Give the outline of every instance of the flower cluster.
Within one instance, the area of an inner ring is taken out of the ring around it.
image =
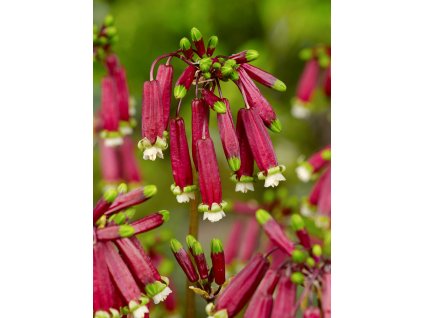
[[[147,200],[157,192],[156,186],[150,185],[135,189],[129,192],[118,193],[114,188],[106,191],[102,198],[98,201],[93,210],[93,216],[94,230],[93,234],[94,282],[94,302],[93,309],[95,318],[113,318],[125,316],[135,318],[146,317],[149,311],[148,307],[151,298],[155,304],[165,300],[170,293],[169,281],[166,277],[161,276],[135,235],[149,231],[160,226],[169,219],[169,212],[165,210],[160,211],[135,221],[130,221],[135,211],[130,208]]]
[[[316,218],[316,222],[319,226],[328,227],[331,213],[331,147],[328,145],[311,156],[308,160],[303,162],[297,167],[296,171],[299,179],[304,182],[307,182],[311,180],[316,180],[308,197],[304,201],[301,208],[301,213],[305,216],[312,216]]]
[[[209,302],[213,301],[226,281],[225,262],[225,257],[222,242],[218,239],[212,239],[211,244],[211,252],[210,256],[212,265],[210,269],[207,262],[201,243],[195,239],[191,234],[186,237],[186,242],[188,246],[189,253],[184,249],[182,244],[177,239],[172,239],[170,242],[171,249],[179,265],[187,277],[188,281],[193,284],[190,288],[192,291],[200,295],[207,301]],[[213,281],[218,286],[213,289]]]
[[[196,184],[194,186],[190,153],[184,118],[180,117],[180,111],[183,99],[191,88],[195,88],[194,97],[191,102],[192,121],[191,153],[198,176],[202,201],[197,210],[205,214],[203,218],[215,222],[223,218],[226,202],[222,200],[221,182],[214,144],[209,134],[209,124],[210,110],[216,114],[221,142],[229,167],[233,174],[232,178],[236,184],[236,191],[245,192],[254,190],[254,161],[259,169],[258,180],[264,180],[264,187],[274,187],[286,179],[282,174],[285,168],[278,161],[267,128],[274,132],[281,132],[281,124],[270,104],[261,93],[255,82],[278,91],[285,91],[286,87],[284,83],[272,75],[250,64],[250,62],[258,58],[258,51],[248,50],[227,56],[214,55],[218,42],[217,36],[211,36],[206,45],[199,29],[191,28],[191,41],[185,37],[180,40],[180,47],[177,51],[159,56],[152,64],[150,72],[150,80],[145,82],[143,87],[141,139],[138,146],[143,152],[143,159],[150,160],[163,157],[163,152],[168,146],[169,139],[174,184],[170,187],[178,202],[187,202],[195,198]],[[232,116],[229,100],[224,97],[220,85],[221,81],[231,81],[239,88],[246,106],[238,111],[236,124]],[[178,58],[188,65],[173,84],[173,73],[172,58]],[[175,117],[170,117],[172,88],[174,97],[178,102]],[[166,63],[159,66],[155,77],[154,70],[159,61],[166,58]]]
[[[313,48],[304,49],[300,53],[300,57],[307,62],[306,63],[298,84],[296,94],[296,98],[293,100],[292,115],[298,118],[305,118],[309,116],[311,112],[315,107],[312,103],[319,86],[326,97],[330,98],[331,94],[331,51],[330,47],[320,45]]]
[[[288,227],[284,230],[278,222],[266,210],[260,209],[256,211],[256,220],[260,224],[271,243],[271,247],[266,254],[258,253],[249,260],[245,267],[234,276],[219,294],[214,302],[207,305],[206,311],[210,318],[229,318],[234,317],[246,307],[243,317],[254,318],[295,317],[297,311],[301,309],[304,318],[319,317],[330,318],[330,284],[331,280],[330,267],[330,241],[321,241],[313,239],[308,233],[303,218],[298,214],[293,214]],[[300,287],[301,293],[297,300],[297,291]],[[319,307],[314,306],[316,298]]]

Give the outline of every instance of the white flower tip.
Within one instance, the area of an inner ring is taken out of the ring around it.
[[[296,168],[296,172],[299,179],[304,182],[308,182],[309,181],[311,177],[311,173],[310,172],[305,166],[301,165]]]
[[[132,127],[128,126],[124,126],[120,128],[121,133],[126,136],[129,135],[131,135],[133,131]]]
[[[266,176],[265,181],[264,187],[277,187],[280,181],[284,181],[286,180],[284,176],[280,172]]]
[[[172,291],[169,287],[165,287],[162,291],[154,296],[153,295],[153,300],[154,304],[157,304],[166,299],[168,295],[172,293]]]
[[[309,117],[310,113],[311,113],[309,109],[302,104],[298,103],[295,103],[292,108],[291,111],[292,116],[293,116],[296,118],[303,119]]]
[[[145,314],[149,313],[148,307],[146,306],[141,306],[135,310],[132,314],[133,317],[136,318],[142,318],[146,315]]]
[[[163,159],[163,156],[162,149],[161,149],[157,147],[153,146],[145,149],[143,153],[143,158],[144,160],[148,160],[155,161],[157,156],[162,159]]]
[[[254,186],[252,182],[237,182],[236,184],[235,191],[238,192],[246,193],[249,191],[247,190],[254,191]]]
[[[195,194],[192,192],[188,193],[184,193],[177,195],[176,194],[176,199],[178,203],[185,203],[195,199]]]
[[[308,204],[306,203],[304,203],[301,205],[300,212],[303,216],[309,217],[313,215],[313,210],[311,209],[310,208]]]
[[[119,146],[123,144],[123,139],[120,137],[117,137],[113,138],[106,138],[104,142],[105,146],[110,147],[114,147]]]
[[[224,217],[226,216],[223,210],[215,212],[204,212],[203,219],[204,220],[208,220],[211,222],[216,222],[220,220]]]

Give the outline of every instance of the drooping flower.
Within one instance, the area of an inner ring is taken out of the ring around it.
[[[295,308],[296,290],[297,289],[295,284],[293,284],[288,276],[282,275],[279,280],[278,284],[276,288],[276,295],[272,312],[271,318],[292,318],[294,309]]]
[[[176,195],[176,198],[179,203],[188,202],[195,199],[194,191],[198,188],[193,183],[193,179],[191,162],[186,134],[185,131],[184,119],[179,117],[170,121],[170,150],[172,170],[174,180],[174,184],[172,184],[171,189],[172,193]]]
[[[225,261],[227,264],[231,264],[237,257],[239,248],[239,242],[243,228],[243,224],[241,220],[237,220],[232,226],[230,233],[225,245]]]
[[[226,280],[225,275],[225,257],[222,242],[218,239],[212,239],[211,244],[211,258],[213,267],[212,267],[215,281],[217,285],[222,285],[224,284]]]
[[[131,137],[129,136],[124,136],[122,145],[119,149],[121,162],[120,164],[123,175],[123,178],[127,184],[128,183],[130,187],[139,186],[142,181],[142,179],[140,171],[134,150],[136,146],[135,146]]]
[[[247,223],[243,237],[243,242],[239,249],[239,259],[243,262],[248,262],[256,250],[257,249],[260,235],[260,226],[256,219],[250,218]]]
[[[223,100],[216,96],[213,92],[203,88],[201,92],[206,105],[207,105],[213,110],[219,114],[222,114],[226,113],[226,106]]]
[[[122,175],[120,162],[119,157],[119,150],[115,147],[106,146],[106,140],[99,140],[100,160],[100,165],[102,174],[102,178],[105,184],[105,190],[111,187],[115,187],[122,179]]]
[[[285,177],[281,174],[285,169],[283,165],[278,165],[277,159],[269,136],[260,118],[254,109],[246,109],[244,108],[240,110],[240,117],[243,122],[249,145],[255,161],[260,171],[258,174],[258,178],[265,181],[264,187],[274,187],[278,185],[280,181],[284,181]]]
[[[197,141],[203,138],[210,138],[209,129],[209,114],[210,112],[209,107],[206,106],[203,99],[193,99],[191,104],[192,120],[191,119],[192,125],[192,154],[194,163],[197,170],[198,170],[197,157]]]
[[[171,102],[172,92],[173,70],[173,66],[170,64],[162,64],[158,67],[157,74],[157,79],[159,82],[161,91],[163,111],[163,116],[164,128],[166,129],[168,125],[169,121]]]
[[[105,139],[105,146],[112,147],[121,145],[123,141],[120,133],[119,126],[119,111],[116,98],[116,89],[115,84],[111,76],[107,76],[102,79],[101,88],[101,114],[103,131],[101,133],[101,137]]]
[[[297,175],[300,180],[304,182],[308,182],[312,177],[313,175],[317,173],[330,164],[331,156],[331,146],[329,145],[310,156],[308,160],[301,163],[296,169]]]
[[[257,220],[262,226],[265,232],[268,237],[273,243],[284,251],[291,256],[292,252],[294,249],[294,245],[292,241],[287,237],[280,226],[273,218],[268,212],[260,208],[256,213]]]
[[[174,96],[176,99],[180,99],[184,97],[191,86],[194,79],[197,71],[196,67],[192,65],[190,65],[186,67],[186,68],[177,80],[175,85],[174,92]]]
[[[128,135],[132,134],[132,130],[130,118],[129,105],[129,91],[126,78],[126,70],[121,66],[116,69],[114,76],[117,92],[117,100],[119,112],[119,122],[120,130],[123,135]]]
[[[162,97],[159,81],[153,80],[144,82],[142,106],[142,138],[138,144],[139,149],[143,151],[143,159],[155,161],[156,157],[163,158],[163,154],[162,151],[167,148],[167,143],[165,137],[165,131],[163,114]]]
[[[203,219],[207,219],[212,222],[217,222],[225,216],[224,209],[228,203],[222,200],[222,193],[220,177],[213,141],[209,138],[197,140],[197,159],[199,180],[202,202],[197,209],[204,214]]]

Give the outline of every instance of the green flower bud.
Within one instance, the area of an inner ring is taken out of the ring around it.
[[[295,272],[291,274],[291,279],[292,283],[296,284],[298,285],[303,284],[304,280],[305,279],[303,274],[300,272]]]

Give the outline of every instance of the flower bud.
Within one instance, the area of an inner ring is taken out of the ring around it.
[[[168,125],[170,113],[171,103],[172,92],[173,70],[173,66],[169,64],[162,64],[158,67],[157,74],[157,79],[159,83],[161,91],[163,111],[163,118],[165,130]]]
[[[204,213],[203,220],[207,219],[212,222],[217,222],[225,216],[224,209],[228,203],[222,201],[222,193],[220,177],[217,160],[213,143],[209,137],[205,139],[201,139],[197,141],[197,158],[199,182],[202,199],[202,203],[199,205],[198,210]]]
[[[304,282],[304,275],[300,272],[295,272],[291,274],[291,279],[292,283],[299,285],[303,284]]]
[[[187,59],[191,59],[193,55],[193,51],[191,47],[191,43],[188,38],[184,37],[180,40],[180,48],[182,49],[183,53]]]
[[[184,97],[191,86],[196,74],[197,68],[192,65],[188,65],[177,80],[175,84],[174,93],[174,95],[176,99],[180,99]]]
[[[226,113],[226,106],[224,102],[212,92],[208,90],[203,88],[201,91],[204,100],[207,105],[213,110],[220,114],[225,113]]]
[[[246,63],[241,66],[247,73],[252,79],[268,87],[276,90],[282,92],[286,90],[286,85],[280,80],[275,77],[271,74],[259,68],[258,68]]]
[[[209,57],[208,57],[201,59],[199,62],[199,66],[200,70],[204,73],[209,71],[213,63],[211,58]]]
[[[317,85],[319,72],[319,65],[318,60],[314,59],[310,59],[306,64],[302,74],[301,75],[299,83],[297,87],[296,98],[292,110],[292,116],[299,118],[304,118],[310,115],[309,105],[312,95]]]
[[[299,179],[304,182],[308,182],[311,178],[313,174],[317,173],[329,164],[331,159],[331,146],[329,145],[315,153],[306,161],[301,163],[296,169],[297,174]]]
[[[265,232],[268,237],[273,243],[284,251],[291,256],[294,249],[294,245],[288,238],[284,233],[280,226],[273,218],[268,212],[262,209],[258,209],[256,213],[257,220],[262,226]]]
[[[196,187],[193,183],[193,179],[191,162],[183,118],[178,118],[170,120],[170,149],[172,172],[175,183],[171,186],[171,190],[176,196],[176,198],[179,203],[188,202],[194,200]]]
[[[255,60],[259,57],[259,53],[255,50],[247,50],[231,55],[230,58],[236,61],[236,63],[240,64],[250,62]]]
[[[224,284],[226,279],[225,276],[225,259],[222,242],[218,239],[212,239],[211,244],[211,261],[212,259],[214,277],[216,284],[220,285]]]
[[[204,43],[203,38],[201,32],[196,28],[194,26],[191,30],[191,38],[196,48],[199,57],[203,57],[204,56],[206,52]]]
[[[280,181],[284,181],[285,177],[282,174],[286,167],[278,164],[274,150],[269,136],[260,118],[254,109],[240,109],[240,118],[242,119],[249,145],[255,161],[259,169],[261,170],[258,174],[258,178],[261,180],[265,179],[265,187],[274,187],[278,185]]]
[[[144,82],[142,106],[142,139],[137,146],[143,151],[143,159],[155,161],[156,157],[163,158],[162,150],[167,149],[167,144],[165,139],[164,130],[165,130],[163,118],[162,95],[161,97],[160,83],[156,80]]]
[[[130,124],[129,103],[129,91],[126,76],[126,70],[122,67],[118,67],[115,71],[113,76],[116,84],[117,96],[117,101],[119,112],[119,122],[120,130],[123,135],[130,135],[132,132],[132,128]]]
[[[294,263],[301,263],[305,262],[306,258],[307,258],[307,254],[301,250],[295,249],[292,253],[292,259]]]
[[[226,109],[226,113],[217,115],[218,124],[219,132],[221,139],[224,152],[227,159],[230,167],[233,172],[239,170],[241,164],[239,143],[237,138],[231,112],[230,107],[229,101],[225,98],[223,100]]]
[[[276,290],[276,295],[272,312],[271,318],[291,318],[295,307],[296,289],[296,285],[292,283],[289,277],[282,276],[279,280]]]
[[[103,213],[109,216],[113,214],[133,206],[141,203],[147,200],[157,193],[157,187],[153,185],[148,185],[143,187],[137,188],[127,193],[121,194],[115,199],[108,209]]]
[[[124,179],[127,183],[132,184],[139,185],[142,180],[140,172],[134,150],[135,146],[130,136],[125,136],[123,139],[123,144],[120,148],[121,164]]]
[[[208,56],[212,56],[218,44],[218,37],[214,35],[209,38],[207,48],[207,54]]]
[[[197,157],[197,141],[203,138],[203,132],[205,138],[210,137],[209,132],[209,125],[208,127],[209,119],[209,111],[210,113],[209,107],[205,105],[204,100],[195,98],[193,99],[191,104],[192,122],[192,154],[194,163],[197,170],[198,170]]]
[[[201,245],[198,241],[194,241],[192,245],[192,253],[198,272],[201,279],[204,280],[208,278],[208,268],[207,263],[204,252]]]
[[[101,135],[105,140],[105,146],[111,147],[121,145],[123,141],[119,129],[119,111],[116,98],[116,88],[113,80],[110,76],[106,76],[108,77],[103,78],[101,86],[102,86],[101,97],[101,114],[103,125],[103,130]]]
[[[174,255],[178,263],[186,275],[189,281],[192,282],[197,282],[199,278],[198,274],[193,265],[189,256],[185,250],[183,248],[182,244],[178,241],[174,239],[173,238],[170,242],[171,248]]]

